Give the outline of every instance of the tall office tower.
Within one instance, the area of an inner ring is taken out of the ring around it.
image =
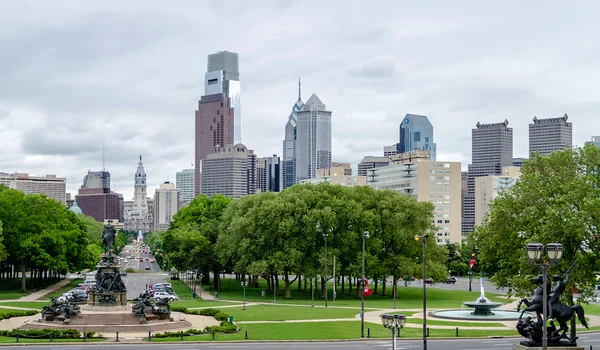
[[[400,146],[399,148],[400,144],[399,143],[388,146],[384,146],[384,150],[383,155],[385,157],[390,157],[397,154],[401,153],[399,150]]]
[[[298,98],[293,106],[285,127],[285,138],[283,142],[282,176],[282,190],[290,187],[296,183],[296,161],[297,139],[297,112],[301,110],[304,104],[301,98],[301,83],[299,78],[298,89]]]
[[[175,184],[172,184],[168,181],[159,185],[158,189],[155,190],[154,201],[154,230],[165,231],[169,228],[170,223],[177,212],[179,208],[180,193]]]
[[[395,162],[388,165],[370,169],[368,176],[368,185],[378,190],[391,190],[411,196],[420,201],[429,201],[435,206],[433,222],[436,227],[436,240],[438,244],[461,243],[461,162],[450,162],[434,161],[424,158],[414,158],[398,155]]]
[[[202,169],[202,161],[206,159],[208,154],[213,153],[215,146],[223,146],[233,144],[234,138],[234,110],[231,104],[231,99],[224,93],[219,92],[203,96],[199,102],[199,107],[195,114],[195,162],[194,185],[194,196],[199,195],[201,186],[200,182]],[[207,92],[210,93],[211,89],[207,86]]]
[[[390,157],[365,156],[358,165],[357,170],[357,176],[368,176],[368,170],[371,169],[389,165],[391,161]]]
[[[15,173],[11,174],[5,173],[0,173],[0,184],[3,184],[12,189],[18,190],[26,194],[45,194],[47,197],[55,199],[63,204],[67,205],[66,192],[66,178],[58,177],[55,175],[51,174],[43,176],[31,176],[26,173]]]
[[[600,148],[600,136],[592,136],[591,139],[591,141],[586,142],[586,144],[590,144],[599,148]]]
[[[125,210],[125,205],[123,202],[124,222],[124,227],[126,230],[146,233],[152,231],[153,227],[153,223],[152,214],[149,210],[147,202],[147,179],[142,160],[142,156],[140,155],[137,169],[134,175],[134,196],[133,205]]]
[[[475,129],[472,129],[472,164],[468,164],[468,183],[467,194],[463,202],[464,213],[462,224],[462,230],[463,234],[467,234],[472,231],[475,224],[475,178],[482,176],[493,175],[502,175],[502,167],[513,165],[513,129],[508,127],[508,120],[501,123],[485,124],[477,123]]]
[[[437,150],[434,142],[433,127],[431,123],[426,116],[410,114],[406,114],[400,125],[400,132],[399,143],[397,146],[397,153],[404,153],[419,150],[425,150],[430,152],[432,161],[436,161],[436,154]],[[384,153],[387,151],[384,147]]]
[[[461,171],[461,218],[464,217],[464,204],[465,200],[468,190],[468,172],[464,171]]]
[[[256,156],[252,150],[248,150],[242,143],[235,145],[229,145],[225,147],[215,146],[215,152],[208,155],[208,158],[203,161],[202,172],[201,193],[210,196],[217,194],[221,194],[228,197],[237,198],[256,193]]]
[[[475,225],[481,225],[487,214],[489,205],[502,191],[510,189],[515,184],[516,184],[521,175],[520,167],[512,166],[503,167],[502,175],[489,175],[475,178]]]
[[[110,192],[110,172],[102,170],[104,171],[88,171],[87,175],[84,176],[83,183],[81,188],[101,188],[106,189]]]
[[[296,169],[296,176],[297,182],[306,179],[314,178],[318,169],[330,168],[332,160],[331,152],[332,148],[331,127],[331,118],[332,112],[326,110],[326,107],[314,92],[312,95],[297,114]]]
[[[239,54],[226,51],[223,51],[208,55],[208,60],[205,87],[205,95],[221,93],[231,99],[231,105],[234,110],[234,137],[233,144],[242,143],[241,112],[241,93],[239,67]]]
[[[572,148],[572,123],[566,121],[569,119],[566,113],[564,116],[559,118],[555,118],[539,119],[536,117],[533,118],[533,123],[529,125],[529,153],[537,153],[541,155],[546,155],[558,150]]]
[[[256,179],[257,192],[280,192],[282,183],[281,162],[279,157],[276,154],[271,157],[262,157],[257,159],[256,170]]]
[[[184,169],[176,173],[176,187],[180,192],[180,198],[182,202],[187,203],[191,202],[194,197],[194,169]]]

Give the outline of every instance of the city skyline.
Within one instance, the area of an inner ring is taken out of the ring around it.
[[[440,2],[436,5],[387,3],[388,11],[358,8],[352,0],[344,6],[308,1],[261,1],[251,4],[182,2],[177,8],[165,8],[157,2],[130,2],[105,8],[104,4],[55,2],[50,6],[36,2],[2,3],[0,11],[12,15],[1,20],[9,35],[0,38],[6,53],[0,69],[0,146],[5,151],[0,161],[0,171],[36,175],[54,174],[67,178],[67,191],[74,196],[88,170],[102,171],[102,145],[105,141],[106,170],[111,172],[111,190],[123,194],[126,201],[133,198],[132,178],[139,154],[143,154],[149,192],[194,163],[194,112],[203,93],[208,54],[227,50],[240,54],[240,74],[243,78],[243,143],[259,157],[279,155],[291,104],[297,97],[297,78],[301,75],[304,92],[316,92],[336,115],[332,131],[332,162],[350,162],[354,168],[365,155],[381,156],[383,147],[397,142],[399,124],[406,113],[426,115],[434,127],[438,161],[460,161],[464,170],[471,160],[471,130],[477,122],[492,123],[507,119],[514,131],[514,157],[528,157],[528,126],[533,118],[557,118],[567,113],[573,125],[573,143],[580,146],[600,132],[594,75],[600,74],[599,51],[588,45],[600,30],[593,17],[595,2],[579,8],[553,1],[542,10],[536,5],[513,2],[494,5],[474,3],[459,5]],[[318,4],[319,12],[308,26],[298,14]],[[216,36],[213,29],[226,18],[237,25],[222,27]],[[366,22],[373,23],[368,28],[357,24]],[[558,54],[568,47],[569,55]],[[562,26],[547,26],[554,21]]]

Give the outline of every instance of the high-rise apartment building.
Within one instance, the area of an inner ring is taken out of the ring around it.
[[[541,155],[546,155],[558,150],[568,149],[572,147],[572,123],[568,122],[568,117],[566,113],[564,116],[559,118],[555,118],[539,119],[536,117],[533,118],[533,123],[529,125],[529,153],[537,153]]]
[[[475,178],[475,225],[481,225],[488,211],[488,208],[493,199],[495,199],[501,192],[510,188],[515,184],[521,175],[519,167],[510,166],[503,168],[503,175],[489,175]]]
[[[502,175],[502,167],[513,165],[513,129],[508,126],[508,119],[501,123],[485,124],[477,123],[475,129],[472,129],[472,164],[468,164],[468,183],[467,194],[463,200],[464,214],[462,222],[462,230],[463,234],[467,234],[472,231],[475,224],[475,178],[482,176],[493,175]]]
[[[282,180],[281,163],[280,159],[276,154],[271,157],[262,157],[257,159],[256,170],[256,178],[257,192],[280,192],[282,189]]]
[[[350,163],[338,162],[332,162],[332,168],[339,168],[343,169],[343,175],[347,175],[351,176],[352,174],[352,170],[351,165]]]
[[[389,165],[391,162],[391,158],[386,156],[382,157],[372,156],[365,156],[357,166],[357,176],[368,176],[368,170],[371,169]]]
[[[431,123],[426,116],[411,114],[406,114],[400,125],[400,135],[396,153],[404,153],[419,150],[425,150],[430,152],[432,161],[436,161],[436,154],[437,150],[434,142],[433,127]],[[387,152],[391,152],[393,151],[388,145]],[[384,156],[386,152],[386,148],[384,148]]]
[[[237,198],[256,193],[256,156],[252,150],[248,150],[243,144],[225,146],[215,146],[215,152],[208,155],[208,158],[203,161],[202,170],[202,182],[201,193],[210,196],[217,194],[221,194],[228,197]]]
[[[585,143],[590,144],[595,146],[599,148],[600,148],[600,136],[592,136],[591,139],[592,140]]]
[[[43,176],[31,176],[27,173],[14,173],[10,174],[6,173],[0,173],[0,184],[6,185],[9,188],[18,190],[26,194],[44,194],[48,197],[56,200],[65,205],[66,205],[66,178],[56,177],[56,175],[51,174]]]
[[[209,55],[207,69],[205,76],[205,94],[200,98],[198,109],[195,113],[195,154],[194,195],[200,194],[200,185],[202,160],[206,159],[207,155],[213,152],[216,145],[222,146],[236,144],[236,138],[241,139],[241,117],[239,67],[238,54],[225,51]]]
[[[297,179],[296,174],[296,162],[297,140],[297,112],[303,108],[304,104],[301,98],[301,83],[299,79],[298,92],[298,98],[293,106],[285,127],[285,137],[283,143],[282,175],[282,189],[288,188],[295,184]]]
[[[316,94],[312,95],[297,113],[296,170],[296,176],[297,182],[306,179],[314,178],[317,170],[331,167],[332,157],[331,118],[332,112],[326,110],[325,104],[320,100]]]
[[[450,162],[434,161],[424,158],[411,159],[407,157],[398,157],[398,162],[385,166],[369,169],[369,180],[368,185],[379,190],[391,190],[404,194],[412,196],[419,201],[429,201],[435,206],[433,223],[436,227],[436,240],[438,244],[461,243],[461,162]]]
[[[134,198],[132,206],[125,209],[125,205],[123,202],[124,222],[124,226],[126,230],[145,233],[153,230],[153,223],[152,214],[149,209],[148,206],[147,179],[142,160],[142,156],[140,154],[138,166],[134,175]]]
[[[176,187],[180,192],[180,198],[182,202],[187,203],[191,202],[194,197],[194,169],[184,169],[176,173]]]
[[[170,223],[177,212],[179,208],[180,194],[174,183],[167,182],[160,184],[158,189],[155,190],[154,201],[154,211],[153,215],[154,219],[154,230],[165,231],[169,228]]]

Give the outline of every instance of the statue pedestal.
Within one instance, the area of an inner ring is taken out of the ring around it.
[[[580,346],[559,345],[553,346],[555,345],[548,345],[548,349],[555,350],[585,350],[585,348]],[[524,345],[518,344],[513,344],[513,350],[541,350],[543,349],[541,345],[540,346],[536,346],[530,347]]]
[[[104,292],[98,293],[93,291],[89,293],[88,306],[120,306],[127,305],[127,292]],[[114,295],[115,299],[115,303],[109,303],[101,302],[103,297],[111,296],[109,295]]]

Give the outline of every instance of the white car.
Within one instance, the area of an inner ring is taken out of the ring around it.
[[[174,300],[178,300],[179,299],[177,296],[164,292],[155,292],[153,296],[155,300],[156,299],[168,299],[172,301]]]

